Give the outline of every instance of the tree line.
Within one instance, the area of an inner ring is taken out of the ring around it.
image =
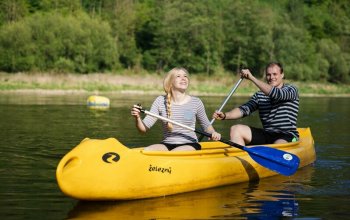
[[[268,61],[278,61],[284,64],[286,74],[289,79],[350,83],[350,3],[346,0],[193,0],[23,0],[1,0],[0,5],[0,71],[13,73],[23,71],[39,71],[88,73],[117,71],[123,69],[155,71],[165,71],[175,66],[184,66],[192,73],[209,75],[229,71],[236,72],[243,66],[248,67],[257,74],[261,76]]]

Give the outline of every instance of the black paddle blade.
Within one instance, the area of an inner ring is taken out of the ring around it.
[[[244,147],[244,150],[248,152],[252,159],[261,165],[271,170],[281,174],[287,176],[293,175],[297,170],[299,166],[300,162],[300,160],[296,155],[277,149],[269,147],[261,146],[255,146],[257,147],[252,147],[250,148]]]

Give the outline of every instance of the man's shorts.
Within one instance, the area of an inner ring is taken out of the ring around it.
[[[288,142],[293,142],[297,140],[298,139],[294,136],[290,134],[278,133],[274,132],[270,132],[260,128],[250,127],[252,135],[252,139],[249,145],[254,145],[269,144],[273,144],[276,140],[281,139],[282,139]]]

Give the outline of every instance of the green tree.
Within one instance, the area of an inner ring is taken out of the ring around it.
[[[81,0],[53,0],[55,1],[49,0],[29,0],[30,5],[33,12],[37,11],[35,10],[46,12],[60,12],[65,14],[69,14],[74,13],[78,11],[82,8],[81,5]]]
[[[0,1],[0,25],[4,23],[13,22],[17,21],[24,17],[28,14],[28,5],[26,0],[4,0]]]
[[[150,41],[140,44],[142,52],[144,51],[143,63],[147,69],[156,69],[161,70],[170,68],[174,66],[186,66],[192,72],[201,72],[212,73],[216,67],[220,65],[223,52],[222,39],[223,35],[222,28],[222,21],[219,4],[215,4],[211,1],[192,2],[190,1],[159,1],[156,5],[153,11],[154,16],[149,19],[139,30],[138,36],[146,36]]]
[[[349,62],[347,62],[347,55],[341,51],[341,48],[336,43],[329,39],[324,39],[319,42],[318,49],[319,53],[328,61],[328,81],[333,82],[349,82],[350,76],[349,78],[350,69]]]
[[[14,22],[8,24],[3,28],[0,29],[0,69],[7,72],[28,71],[32,69],[35,62],[35,58],[33,54],[35,50],[35,46],[32,41],[32,32],[30,27],[26,25],[22,22]]]
[[[270,9],[262,4],[259,4],[255,1],[236,1],[232,2],[228,1],[224,16],[225,36],[225,54],[223,62],[226,68],[237,72],[242,65],[251,69],[255,72],[262,74],[262,70],[268,60],[274,59],[276,57],[273,53],[274,43],[272,42],[273,38],[274,14]]]
[[[315,53],[315,47],[313,42],[311,38],[305,30],[296,27],[292,25],[283,24],[276,26],[274,33],[275,51],[275,55],[278,60],[284,64],[286,72],[286,76],[291,79],[302,80],[308,80],[316,78],[312,75],[317,73],[313,71],[312,61]]]
[[[12,72],[30,70],[38,70],[43,71],[56,70],[65,72],[69,71],[82,73],[95,72],[115,69],[119,65],[116,45],[111,36],[111,32],[109,24],[98,19],[91,19],[85,14],[80,14],[77,16],[64,16],[58,13],[43,14],[39,13],[19,22],[5,26],[1,30],[4,34],[0,40],[1,51],[3,55],[0,58],[0,68]],[[6,64],[11,57],[12,63],[11,68]],[[18,41],[8,41],[14,38],[18,38]]]
[[[199,1],[177,0],[8,0],[1,0],[0,5],[0,69],[12,72],[26,70],[73,72],[90,72],[111,70],[121,66],[125,68],[142,69],[163,71],[176,66],[184,66],[194,73],[212,74],[222,70],[239,71],[240,66],[247,66],[262,77],[266,63],[270,61],[279,61],[284,64],[288,78],[298,80],[315,80],[337,82],[349,82],[350,44],[350,3],[342,0],[309,0],[305,1],[291,0],[272,1],[268,0],[203,0]]]
[[[135,66],[139,66],[140,64],[141,55],[138,50],[136,46],[135,36],[136,22],[136,8],[135,4],[133,0],[111,0],[97,1],[88,2],[90,1],[83,1],[84,6],[88,8],[89,11],[92,16],[98,15],[109,23],[111,27],[111,31],[115,41],[120,57],[119,56],[120,61],[125,68],[131,68]]]

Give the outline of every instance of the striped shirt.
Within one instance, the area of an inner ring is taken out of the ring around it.
[[[253,113],[254,111],[259,110],[259,114],[263,127],[267,131],[281,133],[290,134],[298,138],[299,136],[297,129],[297,121],[299,106],[299,97],[297,88],[291,85],[286,84],[279,88],[273,87],[269,94],[267,96],[261,91],[255,93],[249,101],[245,104],[239,107],[239,108],[243,115],[243,117],[247,116]]]
[[[193,128],[195,128],[197,118],[203,130],[206,130],[210,125],[204,106],[201,100],[197,97],[191,96],[191,99],[187,103],[180,105],[173,103],[171,105],[171,115],[170,119]],[[162,121],[163,135],[163,143],[176,144],[194,143],[198,141],[197,137],[194,131],[190,131],[174,124],[172,129],[170,132],[167,126],[167,122]],[[166,96],[158,96],[153,103],[151,107],[150,112],[157,114],[164,117],[167,117],[166,102]],[[152,127],[156,122],[157,118],[147,115],[143,120],[143,122],[148,129]]]

